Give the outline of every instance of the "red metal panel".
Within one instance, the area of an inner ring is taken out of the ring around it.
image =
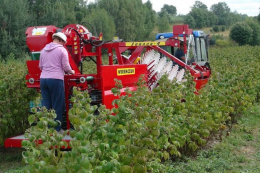
[[[23,146],[21,144],[22,140],[26,139],[21,137],[22,138],[18,138],[23,135],[19,135],[21,136],[17,136],[10,138],[9,138],[5,140],[5,145],[4,143],[6,149],[7,148],[20,148]]]
[[[102,98],[103,96],[102,104],[104,104],[105,105],[107,109],[112,109],[113,107],[112,103],[113,101],[114,100],[119,98],[118,96],[114,96],[111,90],[107,90],[103,92],[102,93]],[[125,91],[127,88],[132,91],[135,91],[137,89],[134,85],[133,87],[125,87],[120,90],[121,91],[121,95],[125,95]]]
[[[187,25],[174,25],[173,28],[174,37],[175,35],[186,34],[187,35],[192,34],[192,29],[189,29],[189,25],[185,24]]]
[[[195,88],[198,90],[199,90],[204,87],[207,83],[209,78],[205,78],[207,79],[199,79],[195,80],[196,84]]]
[[[28,74],[26,76],[26,80],[28,80],[31,78],[35,79],[33,84],[28,82],[28,81],[26,83],[27,87],[30,88],[40,88],[40,77],[41,71],[39,67],[39,60],[32,60],[30,61],[26,61],[27,66],[28,70]]]
[[[116,79],[121,80],[122,84],[124,87],[128,87],[132,90],[135,90],[136,83],[137,83],[140,76],[140,75],[144,74],[145,76],[146,81],[147,79],[147,67],[146,63],[141,65],[123,65],[103,66],[101,67],[102,85],[102,104],[106,105],[107,108],[112,108],[112,102],[116,97],[112,94],[111,89],[115,87],[115,83],[114,79]],[[124,89],[121,91],[123,95],[124,93]],[[131,70],[129,72],[129,74],[127,70]]]
[[[42,50],[46,44],[51,42],[52,41],[52,37],[53,33],[57,30],[57,27],[53,26],[38,26],[36,27],[29,27],[26,31],[26,40],[28,47],[29,48],[31,52],[38,52]]]
[[[28,69],[28,73],[31,74],[40,74],[41,72],[40,68],[39,67],[39,60],[32,60],[30,61],[26,61],[26,62]]]
[[[12,137],[5,140],[5,148],[21,148],[22,146],[22,144],[21,144],[23,140],[29,140],[25,138],[24,135],[20,135],[18,136]],[[67,135],[61,140],[67,142],[69,144],[70,141],[73,140],[69,135]],[[39,139],[38,144],[42,144],[42,140],[40,140]],[[68,147],[65,149],[69,149],[71,148],[68,144]],[[64,149],[66,148],[64,147],[60,147]]]
[[[75,74],[80,74],[80,70],[78,69],[77,65],[71,56],[72,55],[68,53],[68,57],[69,63],[71,67],[75,72]]]

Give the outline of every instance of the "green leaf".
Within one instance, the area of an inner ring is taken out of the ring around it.
[[[36,118],[34,114],[30,115],[28,118],[29,124],[31,124],[35,122]]]

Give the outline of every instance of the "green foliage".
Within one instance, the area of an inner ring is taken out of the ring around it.
[[[194,22],[195,24],[195,28],[211,27],[215,25],[222,25],[228,27],[237,22],[239,22],[244,20],[249,17],[246,15],[242,15],[235,12],[230,12],[230,9],[225,2],[220,2],[211,6],[210,10],[208,10],[206,5],[199,1],[196,1],[194,5],[191,7],[191,11],[186,15],[185,23],[194,26]],[[219,28],[219,30],[223,30],[223,28]],[[193,20],[190,18],[193,17]]]
[[[236,121],[236,120],[242,112],[252,105],[252,103],[256,101],[260,90],[259,89],[258,84],[259,77],[257,73],[257,67],[259,64],[259,56],[256,51],[260,51],[258,47],[242,46],[242,47],[215,49],[211,50],[210,56],[212,61],[211,62],[212,66],[214,63],[215,71],[218,73],[212,75],[218,84],[218,91],[224,89],[222,93],[226,93],[224,98],[227,100],[231,99],[227,105],[233,106],[234,111],[231,115],[232,120]],[[246,57],[245,61],[241,61],[241,57]],[[253,68],[244,68],[249,66]],[[248,74],[250,76],[244,76]],[[221,57],[221,61],[219,60]],[[240,80],[240,82],[236,81]]]
[[[186,15],[186,16],[184,20],[184,23],[189,25],[190,28],[195,28],[196,24],[196,23],[192,15],[190,14]]]
[[[28,165],[24,168],[26,172],[38,172],[34,170],[37,170],[43,172],[49,171],[53,172],[55,166],[61,170],[63,170],[66,166],[61,162],[61,158],[66,157],[64,153],[60,152],[62,147],[67,148],[68,145],[67,142],[62,141],[62,138],[65,136],[66,132],[62,134],[58,133],[54,128],[57,124],[53,119],[56,118],[56,114],[54,110],[49,111],[44,107],[38,109],[34,108],[34,114],[30,115],[28,119],[30,124],[34,122],[38,122],[36,126],[32,126],[26,131],[25,136],[28,140],[22,140],[22,147],[26,149],[23,153],[23,160]],[[55,147],[50,148],[54,145]]]
[[[2,41],[0,43],[0,60],[4,60],[6,61],[9,56],[7,55],[11,55],[13,54],[9,52],[17,52],[15,51],[16,47],[14,43],[13,39],[10,35],[10,34],[8,35],[7,31],[3,30],[4,31],[0,32],[0,38]]]
[[[4,60],[10,53],[14,53],[15,57],[16,58],[20,58],[19,57],[26,47],[26,44],[24,44],[25,40],[25,31],[28,24],[31,19],[31,17],[28,13],[28,5],[27,1],[21,0],[3,0],[1,1],[0,12],[0,40],[1,38],[0,47],[0,54]]]
[[[216,34],[218,35],[212,35],[210,38],[210,43],[209,41],[210,45],[215,45],[217,40],[223,40],[223,35],[222,35]]]
[[[224,40],[216,40],[216,45],[220,47],[226,47],[230,45],[228,41]]]
[[[216,15],[211,11],[207,12],[207,27],[213,26],[217,23],[218,19]]]
[[[164,4],[164,5],[161,9],[161,11],[166,11],[168,14],[175,15],[177,14],[177,11],[176,7],[172,5]]]
[[[25,40],[25,32],[28,27],[31,26],[54,25],[58,27],[63,27],[68,24],[80,22],[85,17],[86,13],[86,3],[82,0],[73,0],[69,1],[65,0],[28,0],[30,1],[22,0],[2,0],[0,8],[0,40],[1,38],[0,47],[0,54],[4,60],[10,53],[14,53],[15,58],[19,58],[23,53],[27,51],[26,48],[27,48]]]
[[[174,162],[168,161],[165,165],[172,168],[172,172],[183,172],[187,173],[198,172],[258,172],[260,169],[260,165],[255,164],[259,157],[259,142],[260,136],[254,131],[258,131],[259,127],[260,116],[259,112],[260,108],[259,103],[255,104],[243,114],[243,118],[240,119],[238,123],[234,125],[231,132],[229,136],[221,141],[217,139],[212,140],[211,145],[204,150],[199,151],[196,155],[196,157],[186,158],[179,162]]]
[[[196,24],[196,28],[202,28],[206,26],[207,26],[207,11],[203,9],[198,8],[194,8],[190,13],[190,14],[194,19]]]
[[[221,30],[223,33],[226,29],[226,27],[225,26],[221,26]]]
[[[212,5],[210,9],[219,17],[221,17],[226,14],[230,12],[230,9],[226,3],[227,2],[218,2],[220,3],[214,4]]]
[[[99,116],[94,115],[95,107],[90,106],[90,99],[87,91],[81,91],[74,88],[71,100],[73,105],[69,112],[69,117],[76,130],[70,132],[70,136],[75,139],[69,143],[73,150],[62,153],[58,148],[56,157],[53,149],[49,149],[50,145],[55,146],[62,146],[66,144],[60,141],[62,136],[57,135],[53,128],[47,128],[55,115],[44,110],[30,116],[30,122],[40,119],[39,123],[28,131],[31,135],[29,141],[22,143],[27,150],[23,155],[24,159],[28,166],[26,169],[32,172],[41,172],[45,169],[79,172],[173,172],[174,168],[166,166],[162,163],[192,154],[207,142],[215,134],[220,134],[221,139],[231,126],[256,100],[260,93],[260,79],[258,74],[259,64],[259,48],[246,46],[233,48],[215,49],[210,51],[211,64],[214,68],[208,84],[200,91],[198,95],[194,94],[195,84],[191,75],[186,71],[187,82],[180,84],[170,82],[165,75],[159,82],[159,86],[150,92],[141,77],[137,84],[137,91],[131,92],[126,89],[126,95],[121,95],[120,91],[123,87],[120,81],[115,80],[116,86],[111,92],[119,98],[113,101],[114,108],[108,110],[102,104],[99,108]],[[44,144],[35,146],[34,140],[44,139]],[[241,57],[248,57],[242,61],[241,61]]]
[[[175,25],[173,24],[177,24],[184,23],[185,17],[185,15],[170,15],[170,24]]]
[[[158,23],[158,31],[160,32],[164,32],[168,31],[168,30],[170,26],[169,19],[168,18],[168,14],[166,12],[162,12],[162,16],[160,18],[159,16]]]
[[[30,0],[29,3],[29,7],[30,11],[29,12],[33,18],[32,22],[31,20],[31,25],[41,26],[44,25],[54,25],[61,28],[69,24],[80,22],[81,22],[81,19],[85,17],[86,13],[86,4],[84,1],[80,0],[73,0],[69,1],[63,0],[38,0],[34,1]]]
[[[118,37],[128,41],[136,40],[135,41],[141,40],[145,40],[149,36],[153,29],[155,25],[155,13],[152,9],[152,6],[150,1],[149,1],[144,4],[143,4],[141,0],[113,0],[109,1],[103,0],[99,0],[96,8],[105,9],[108,13],[113,18],[116,28],[116,32]]]
[[[194,9],[192,8],[197,8],[205,10],[209,9],[208,8],[206,5],[199,1],[195,1],[195,4],[190,8]]]
[[[207,9],[201,8],[197,8],[193,7],[189,14],[187,15],[185,19],[185,23],[194,26],[192,25],[196,25],[193,27],[200,28],[201,28],[215,25],[217,20],[217,19],[216,15],[212,12],[208,11]],[[194,23],[193,21],[194,19]]]
[[[216,26],[212,26],[214,27],[212,28],[214,32],[219,32],[219,26],[215,25]]]
[[[247,15],[238,14],[237,12],[231,12],[230,9],[226,3],[227,2],[220,2],[216,4],[213,4],[210,9],[213,13],[217,16],[218,20],[216,24],[219,25],[223,25],[228,27],[232,25],[237,22],[240,22],[246,19],[244,18],[247,18]]]
[[[212,27],[212,31],[217,32],[224,32],[226,29],[227,28],[223,25],[224,26],[216,25]]]
[[[189,24],[191,28],[196,28],[211,27],[215,25],[223,25],[228,27],[237,22],[245,20],[249,16],[240,14],[236,12],[230,12],[229,8],[225,2],[212,5],[211,10],[208,10],[208,7],[200,1],[196,1],[188,15],[182,15],[176,16],[177,10],[175,6],[165,4],[161,11],[157,13],[153,10],[151,1],[142,2],[142,0],[100,0],[89,3],[83,0],[24,0],[2,0],[0,10],[0,54],[3,59],[11,53],[15,53],[15,58],[19,58],[20,55],[28,51],[25,42],[26,37],[24,33],[29,26],[38,26],[53,25],[62,29],[65,25],[76,23],[85,25],[96,37],[102,31],[104,38],[110,40],[112,37],[117,36],[126,41],[144,41],[153,39],[156,31],[155,26],[157,25],[160,32],[171,31],[170,25],[184,23]],[[92,29],[89,24],[93,25],[96,29]]]
[[[247,23],[243,22],[240,22],[235,24],[231,27],[230,32],[230,38],[235,41],[240,45],[250,44],[248,43],[250,43],[253,36],[253,31]]]
[[[252,37],[248,44],[253,46],[260,45],[260,24],[258,23],[254,20],[248,20],[247,19],[246,24],[248,24],[248,26],[252,29],[253,33],[252,32]]]
[[[0,145],[2,145],[5,138],[24,133],[25,129],[29,127],[28,119],[29,109],[29,101],[34,99],[37,94],[35,90],[31,90],[26,87],[25,82],[25,75],[27,72],[26,64],[24,60],[14,60],[14,53],[5,58],[9,60],[5,62],[0,60]]]
[[[93,26],[95,30],[93,31],[92,32],[98,36],[100,34],[98,33],[103,33],[104,39],[107,40],[111,40],[116,36],[115,34],[116,30],[114,21],[113,19],[108,13],[105,9],[101,9],[97,8],[95,10],[94,8],[88,16],[84,19],[82,20],[85,20],[89,22]]]

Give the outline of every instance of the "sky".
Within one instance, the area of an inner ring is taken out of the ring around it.
[[[259,14],[260,10],[260,0],[221,0],[223,1],[215,0],[198,0],[201,2],[206,5],[207,5],[208,9],[214,4],[216,4],[219,2],[226,2],[231,11],[232,12],[237,11],[237,12],[242,14],[246,14],[249,16],[256,16]],[[160,11],[164,4],[172,5],[176,7],[177,11],[177,14],[183,14],[185,15],[189,13],[191,9],[191,5],[192,7],[194,5],[196,0],[150,0],[153,5],[153,9],[157,12]],[[143,0],[143,2],[146,2],[148,0]]]
[[[246,14],[249,16],[258,16],[258,15],[260,12],[260,0],[221,0],[223,1],[215,0],[198,0],[201,2],[206,5],[207,5],[208,9],[214,4],[216,4],[219,2],[226,2],[226,3],[231,10],[231,12],[237,11],[238,13],[242,14]],[[181,14],[185,15],[189,13],[191,9],[191,8],[195,3],[196,0],[150,0],[153,5],[153,8],[156,12],[160,11],[164,4],[172,5],[176,7],[177,11],[177,14]],[[88,2],[93,2],[96,0],[88,0]],[[147,2],[147,0],[142,0],[143,2]]]

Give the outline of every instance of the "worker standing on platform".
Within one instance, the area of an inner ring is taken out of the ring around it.
[[[60,121],[60,124],[55,129],[59,132],[63,131],[61,127],[63,120],[63,115],[65,108],[65,102],[64,79],[64,71],[69,74],[75,74],[75,71],[71,69],[68,58],[68,53],[64,46],[67,40],[66,34],[59,32],[52,35],[53,42],[46,45],[41,52],[40,56],[39,67],[42,71],[40,77],[40,85],[42,100],[42,106],[45,106],[49,110],[54,109],[57,115],[56,120]]]

